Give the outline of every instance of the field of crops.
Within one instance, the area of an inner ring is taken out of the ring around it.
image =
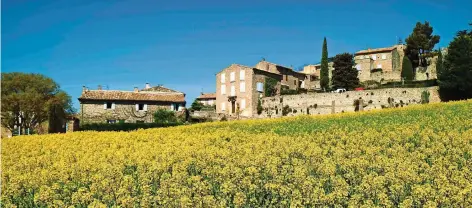
[[[166,207],[311,207],[315,206],[390,207],[472,207],[472,101],[422,105],[399,109],[389,109],[376,112],[348,113],[326,116],[310,117],[306,116],[277,119],[210,123],[159,129],[150,129],[131,132],[81,132],[54,135],[17,137],[2,140],[2,207],[31,207],[35,206],[52,207],[77,206]]]

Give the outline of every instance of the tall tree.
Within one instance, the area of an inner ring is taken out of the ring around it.
[[[432,35],[433,31],[432,25],[430,26],[429,22],[425,21],[425,23],[417,22],[415,27],[412,32],[406,40],[405,56],[406,54],[412,63],[413,68],[420,66],[426,66],[427,62],[425,56],[431,52],[436,44],[440,41],[440,36],[436,35]]]
[[[405,55],[403,59],[402,66],[401,77],[408,81],[410,81],[414,79],[413,68],[412,64],[408,57],[406,56]]]
[[[59,85],[49,78],[39,74],[30,74],[14,72],[10,73],[1,73],[1,98],[2,108],[1,117],[2,115],[1,124],[10,130],[13,130],[17,125],[23,129],[31,129],[35,128],[40,124],[48,120],[52,116],[64,117],[64,115],[74,112],[71,105],[70,97],[64,92],[60,90]],[[57,112],[63,110],[62,114]],[[52,109],[56,112],[51,112]]]
[[[353,55],[348,53],[342,53],[344,54],[339,54],[334,57],[334,61],[333,66],[334,67],[332,81],[333,87],[338,88],[353,89],[359,85],[358,72],[357,70],[353,68]]]
[[[322,49],[321,67],[320,76],[320,82],[321,88],[325,90],[325,89],[329,88],[329,81],[330,83],[329,76],[328,59],[328,55],[327,42],[325,37],[324,39]]]
[[[469,31],[465,30],[459,31],[449,46],[447,54],[444,59],[443,69],[438,78],[439,84],[439,89],[441,100],[446,101],[468,99],[472,98],[472,28]]]

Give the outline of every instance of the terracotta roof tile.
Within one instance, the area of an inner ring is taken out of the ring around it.
[[[161,86],[155,86],[147,89],[143,89],[140,91],[145,91],[160,92],[170,92],[181,93],[181,92],[171,89]]]
[[[211,99],[215,98],[216,100],[216,93],[205,93],[201,94],[198,98],[199,99]]]
[[[134,101],[152,101],[175,102],[185,102],[185,94],[181,93],[168,93],[156,92],[142,91],[138,92],[128,91],[106,90],[87,90],[82,92],[82,95],[77,99],[82,100],[111,100]]]

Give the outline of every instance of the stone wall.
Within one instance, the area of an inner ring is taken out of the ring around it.
[[[294,95],[287,95],[263,98],[262,103],[264,111],[259,117],[282,117],[282,110],[284,106],[289,106],[290,112],[287,116],[306,114],[314,115],[321,114],[326,114],[347,112],[351,112],[355,111],[354,101],[357,99],[362,99],[364,104],[363,110],[368,111],[374,109],[381,109],[385,107],[403,107],[421,103],[421,95],[423,91],[430,91],[430,102],[440,102],[439,96],[437,91],[438,87],[429,87],[427,88],[393,88],[373,90],[355,91],[350,91],[343,93],[313,93]],[[388,103],[389,99],[393,99],[393,103]],[[334,109],[333,106],[333,100],[334,102]]]
[[[147,111],[136,111],[135,102],[121,102],[115,101],[115,109],[104,109],[104,101],[90,101],[81,104],[80,114],[79,115],[81,124],[88,123],[105,123],[109,120],[116,120],[117,124],[120,120],[124,120],[125,123],[135,123],[138,121],[142,121],[146,123],[154,122],[153,113],[159,109],[166,109],[171,110],[171,103],[157,103],[151,104],[147,103]],[[179,105],[183,106],[182,104]]]

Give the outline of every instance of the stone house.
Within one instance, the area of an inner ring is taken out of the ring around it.
[[[319,64],[312,64],[304,66],[303,69],[302,73],[313,76],[315,80],[313,83],[312,89],[321,89],[320,80],[321,67],[321,63],[317,63]],[[333,66],[333,62],[328,62],[328,67],[329,77],[330,81],[332,77],[332,71],[334,70]]]
[[[216,76],[216,112],[222,114],[226,114],[234,116],[252,117],[257,115],[257,103],[260,98],[264,96],[264,86],[266,79],[271,78],[276,80],[275,89],[277,94],[280,94],[282,88],[296,90],[300,88],[309,88],[315,80],[309,75],[294,71],[290,68],[271,63],[264,60],[252,67],[237,64],[233,64],[217,73]]]
[[[195,99],[199,102],[204,105],[207,106],[211,106],[215,105],[216,101],[216,93],[201,93],[201,95]]]
[[[147,82],[145,88],[140,91],[136,86],[133,91],[104,90],[100,87],[96,90],[89,90],[84,86],[82,94],[78,99],[80,103],[80,111],[79,115],[81,123],[116,123],[120,122],[129,123],[149,123],[154,122],[153,113],[159,109],[166,109],[174,111],[180,111],[184,109],[186,103],[185,100],[185,94],[162,86],[161,85],[153,87],[152,88]]]
[[[358,76],[361,83],[368,80],[374,80],[379,82],[384,81],[401,81],[401,77],[402,61],[404,54],[404,45],[395,45],[391,47],[372,49],[362,50],[355,53],[354,58],[355,63],[355,67],[358,71]]]

